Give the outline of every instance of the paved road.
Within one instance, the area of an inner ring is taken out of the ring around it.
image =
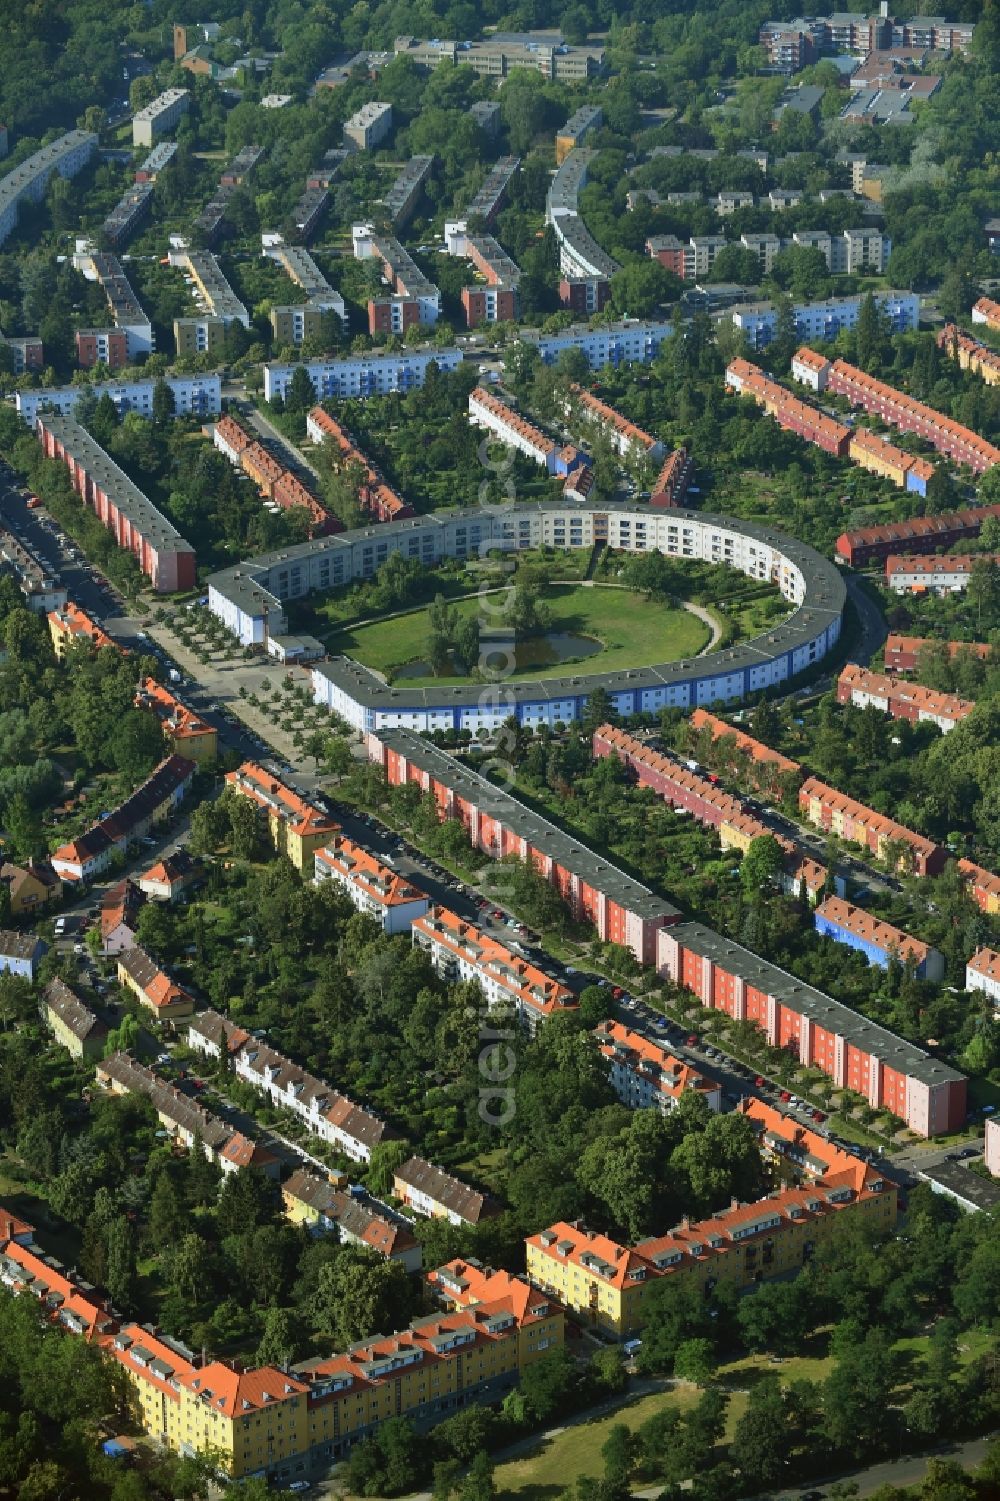
[[[989,1445],[997,1439],[996,1433],[951,1446],[941,1446],[921,1454],[905,1456],[895,1461],[882,1462],[864,1469],[804,1483],[794,1488],[774,1493],[766,1501],[799,1501],[803,1493],[813,1490],[823,1491],[837,1480],[853,1481],[858,1484],[860,1497],[866,1497],[885,1485],[910,1486],[922,1483],[927,1473],[928,1463],[931,1458],[940,1458],[957,1463],[967,1470],[976,1468],[984,1460]],[[654,1495],[659,1492],[636,1492],[638,1496]]]
[[[866,665],[881,647],[887,635],[887,626],[882,612],[856,577],[848,573],[845,578],[848,596],[856,610],[861,628],[861,637],[853,655],[858,664]]]

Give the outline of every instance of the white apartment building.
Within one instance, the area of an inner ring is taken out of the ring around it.
[[[520,1023],[533,1033],[548,1016],[576,1005],[576,999],[568,988],[490,936],[443,907],[434,907],[413,923],[413,944],[427,953],[436,971],[446,982],[471,981],[478,984],[489,1007],[504,1006],[514,1010]]]
[[[966,991],[982,991],[991,999],[995,1006],[1000,1007],[1000,951],[984,947],[978,950],[968,962],[966,968]]]
[[[166,134],[189,108],[191,95],[187,89],[168,89],[133,116],[133,145],[152,147],[157,138]]]
[[[317,399],[362,397],[408,391],[422,386],[428,365],[433,361],[441,371],[454,371],[462,365],[463,353],[457,348],[422,350],[410,349],[396,353],[372,352],[328,360],[302,362],[313,384]],[[296,364],[264,364],[264,394],[267,401],[286,395]]]
[[[83,390],[93,391],[97,397],[109,395],[120,415],[132,411],[147,417],[152,417],[152,403],[156,382],[150,381],[111,381],[88,387],[71,386],[19,391],[14,395],[16,408],[23,421],[33,428],[39,412],[53,409],[67,416],[72,414]],[[221,378],[218,374],[184,376],[167,376],[164,380],[173,393],[177,415],[216,415],[221,409]]]
[[[337,837],[331,845],[316,851],[314,858],[315,882],[332,881],[345,893],[358,911],[376,921],[385,933],[391,935],[408,932],[415,921],[426,913],[430,905],[430,898],[368,851],[345,838]]]

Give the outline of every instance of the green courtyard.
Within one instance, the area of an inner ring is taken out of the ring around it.
[[[588,644],[576,655],[564,655],[557,661],[519,667],[517,677],[551,676],[571,669],[584,673],[601,673],[692,657],[704,648],[711,637],[707,624],[686,609],[664,607],[630,590],[598,584],[549,585],[541,595],[552,614],[546,637],[584,637]],[[429,608],[423,607],[382,620],[329,631],[325,640],[331,653],[348,655],[393,679],[403,665],[419,661],[427,655],[430,632]],[[473,618],[483,610],[477,594],[455,601],[462,618]],[[428,669],[426,674],[400,676],[398,681],[408,687],[428,686],[438,681]],[[462,678],[448,677],[447,682],[461,682]]]

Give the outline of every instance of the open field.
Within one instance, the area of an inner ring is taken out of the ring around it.
[[[545,590],[543,597],[551,612],[551,630],[597,638],[604,649],[580,661],[576,670],[583,672],[608,672],[650,663],[670,661],[693,656],[707,643],[709,632],[703,622],[685,610],[662,608],[629,591],[595,586],[557,585]],[[376,670],[387,673],[427,653],[429,630],[428,608],[420,608],[406,615],[356,628],[330,632],[326,639],[331,653],[350,655]],[[569,667],[566,663],[524,669],[517,677],[550,676]],[[472,616],[480,606],[474,597],[456,603],[462,617]],[[431,676],[404,679],[407,687],[427,686],[439,680]],[[448,677],[449,684],[462,680]]]

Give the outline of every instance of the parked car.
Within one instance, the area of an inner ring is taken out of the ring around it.
[[[786,1090],[781,1090],[779,1096],[780,1100],[784,1103],[790,1103],[792,1099],[790,1092]]]

